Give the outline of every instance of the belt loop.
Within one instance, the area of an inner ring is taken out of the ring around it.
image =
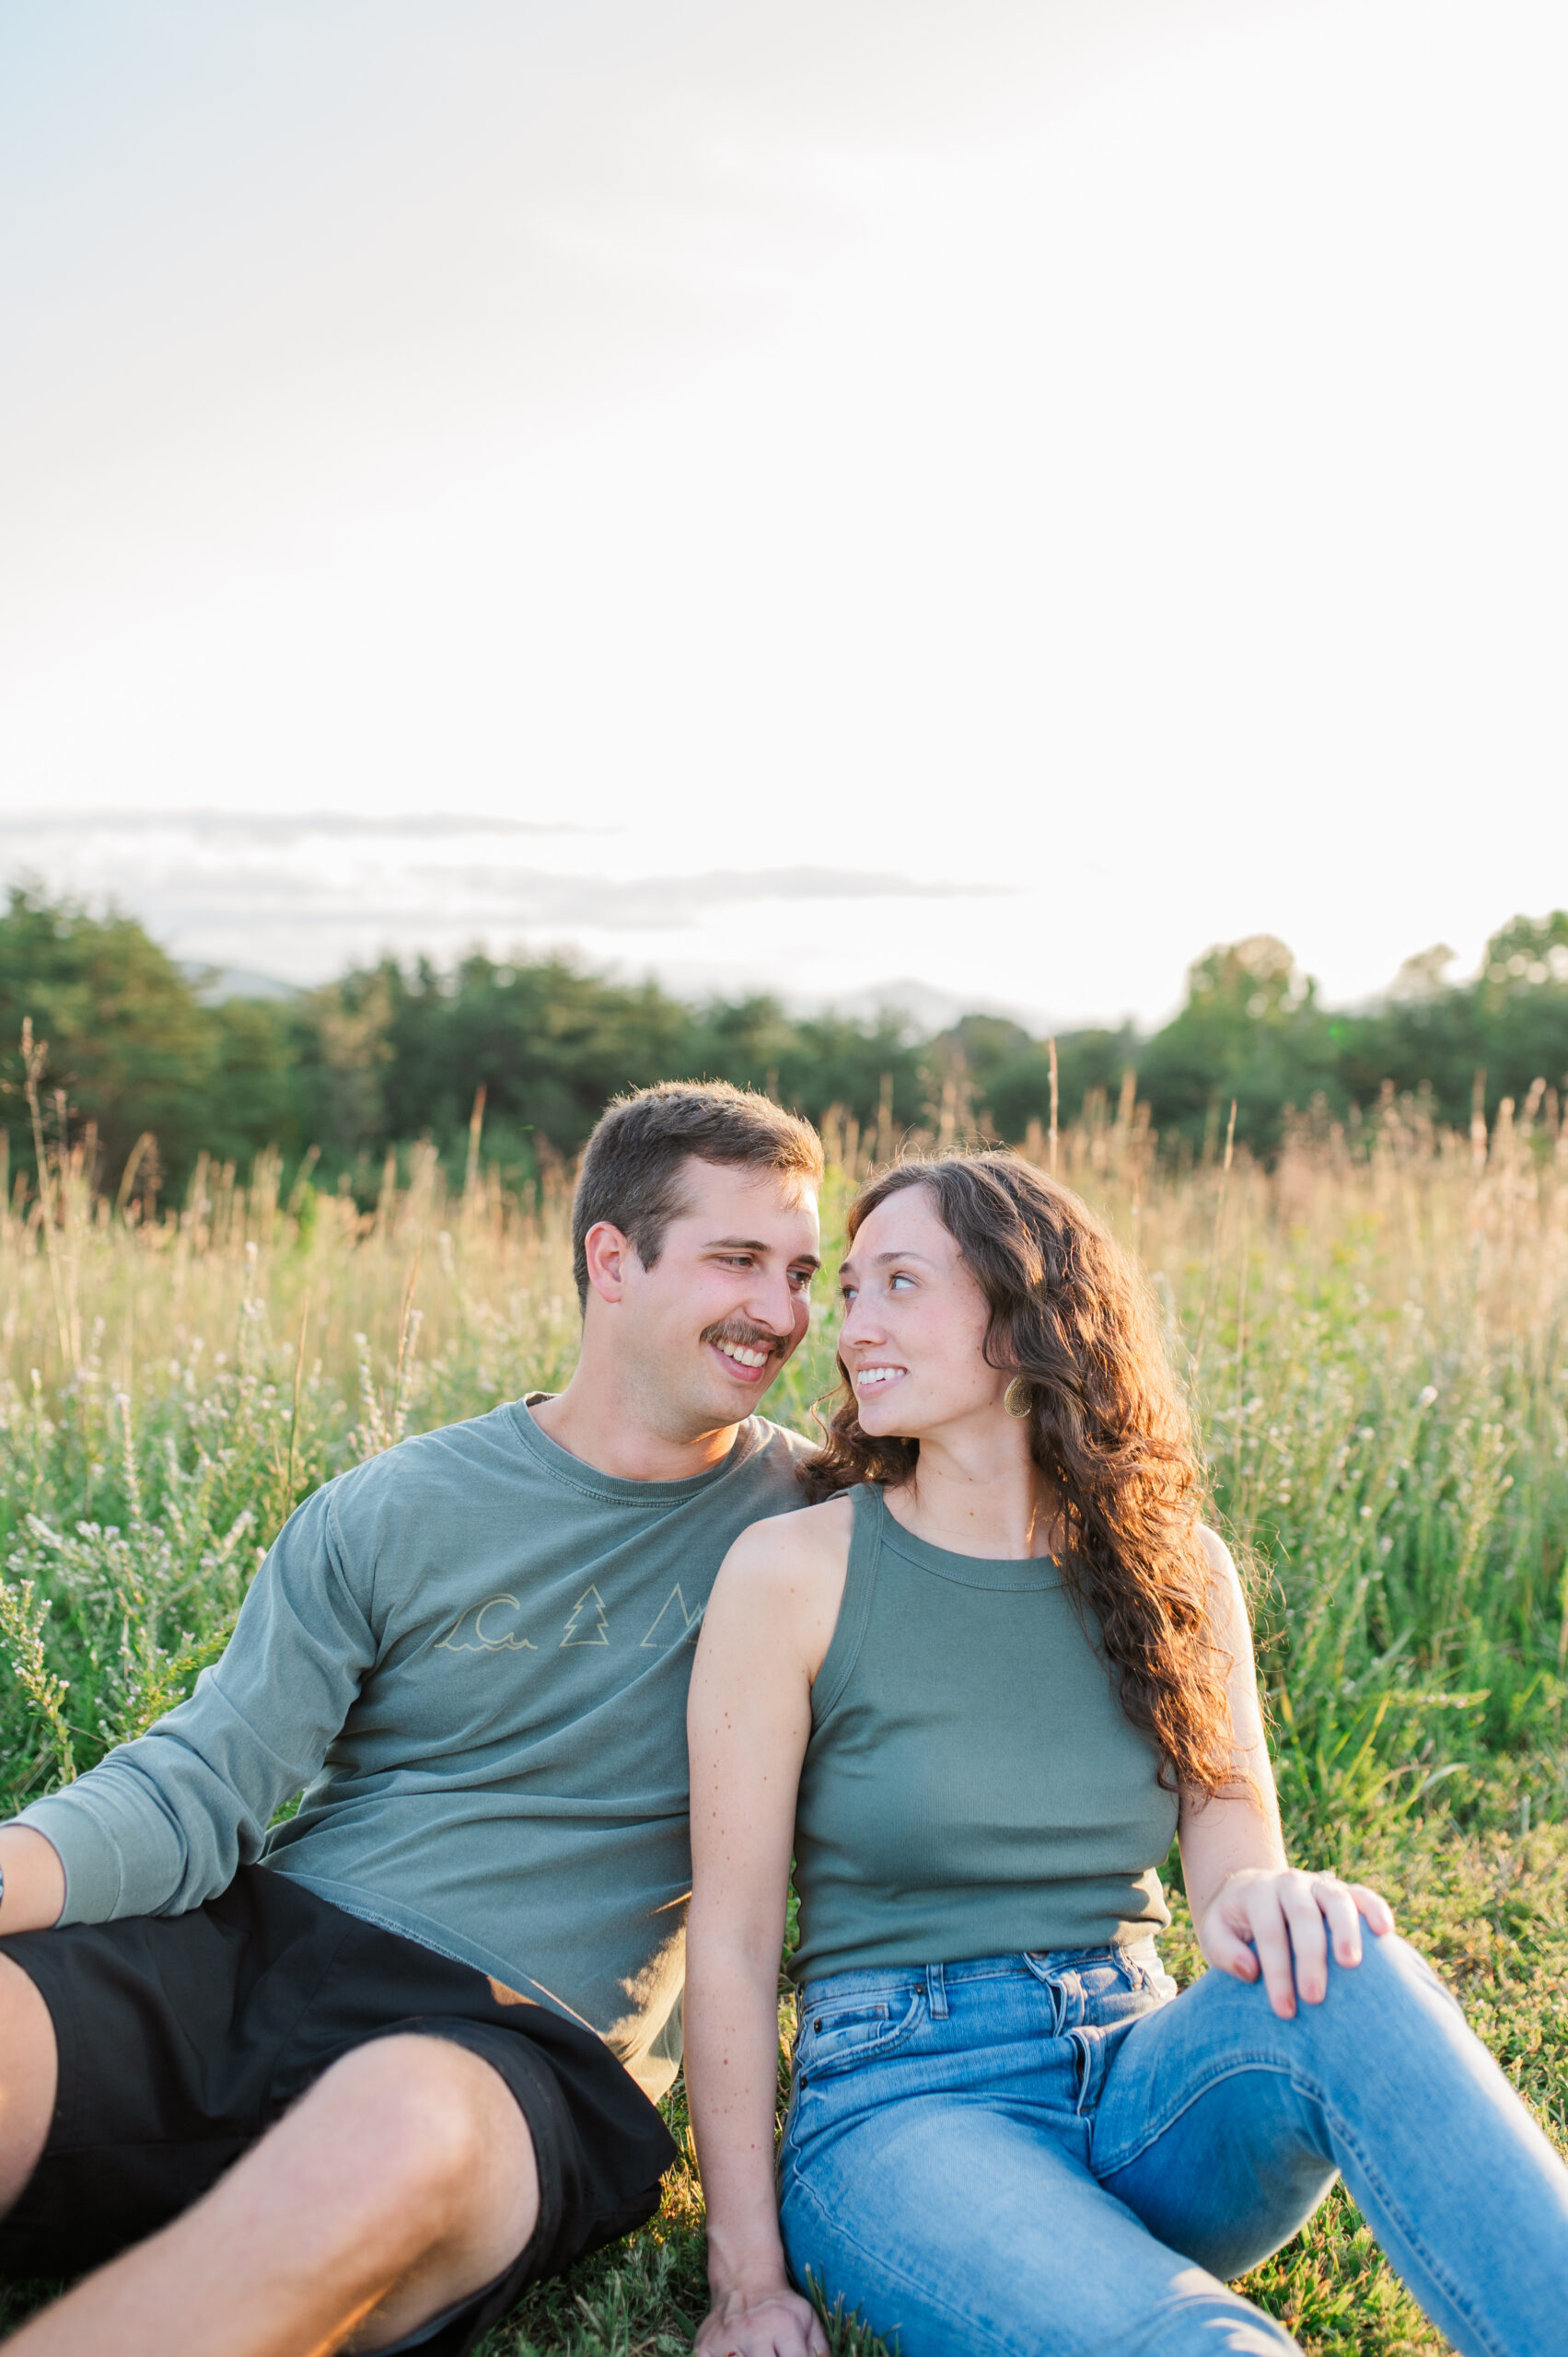
[[[949,2010],[943,1963],[929,1963],[925,1968],[928,2003],[931,2017],[935,2020],[943,2020],[948,2017]]]

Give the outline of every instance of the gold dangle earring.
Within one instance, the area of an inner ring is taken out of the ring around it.
[[[1016,1419],[1026,1419],[1032,1411],[1034,1401],[1034,1387],[1026,1376],[1019,1376],[1013,1378],[1005,1391],[1003,1404],[1007,1414]]]

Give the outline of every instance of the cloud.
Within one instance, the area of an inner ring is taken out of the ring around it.
[[[427,839],[473,834],[502,837],[549,837],[618,832],[618,829],[586,827],[563,820],[537,821],[443,812],[389,816],[357,813],[197,809],[80,809],[41,819],[38,815],[0,819],[0,838],[32,838],[41,842],[57,837],[77,840],[93,830],[117,835],[184,834],[201,841],[291,842],[313,836]]]
[[[424,933],[563,936],[576,932],[663,934],[682,931],[726,910],[761,906],[974,900],[999,897],[1008,887],[921,880],[893,872],[800,865],[773,868],[706,870],[684,875],[563,872],[515,863],[514,842],[523,835],[577,831],[489,819],[397,819],[198,812],[78,815],[66,819],[0,820],[0,847],[13,874],[37,874],[50,888],[127,905],[165,937],[218,925],[238,956],[256,956],[246,936],[278,921],[305,929],[371,924],[401,947],[418,948]],[[440,858],[435,848],[448,844],[465,856]]]
[[[77,892],[113,891],[120,900],[145,911],[155,931],[219,919],[241,928],[285,912],[293,925],[334,924],[347,915],[418,947],[422,923],[446,929],[465,920],[477,931],[513,926],[523,932],[601,931],[636,933],[682,931],[714,911],[770,902],[862,903],[870,900],[947,900],[1000,897],[1003,888],[923,883],[895,875],[803,868],[623,878],[471,865],[409,865],[324,876],[281,865],[236,865],[225,867],[174,865],[104,877],[75,875],[64,880]]]

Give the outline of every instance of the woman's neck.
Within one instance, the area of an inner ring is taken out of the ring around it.
[[[916,1468],[911,1479],[886,1492],[889,1512],[910,1534],[949,1551],[991,1560],[1018,1560],[1049,1556],[1057,1550],[1059,1516],[1054,1494],[1029,1455],[1027,1431],[1016,1422],[999,1433],[990,1418],[985,1429],[953,1441],[939,1435],[922,1436]]]

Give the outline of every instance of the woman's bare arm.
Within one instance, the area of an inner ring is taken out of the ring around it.
[[[1314,2004],[1326,1995],[1328,1938],[1332,1935],[1336,1961],[1352,1967],[1361,1959],[1361,1917],[1376,1934],[1393,1928],[1392,1912],[1378,1894],[1330,1875],[1308,1875],[1288,1866],[1258,1692],[1249,1623],[1243,1592],[1229,1552],[1214,1532],[1202,1533],[1214,1574],[1215,1635],[1233,1661],[1226,1687],[1235,1735],[1238,1790],[1221,1798],[1180,1800],[1179,1836],[1184,1880],[1195,1930],[1207,1962],[1245,1980],[1264,1980],[1273,2011],[1284,2018],[1295,2014],[1297,1995]]]
[[[847,1561],[848,1508],[836,1504],[753,1527],[731,1548],[706,1611],[693,1671],[689,1710],[693,1892],[689,1922],[685,2019],[685,2078],[707,2202],[712,2311],[696,2339],[703,2357],[827,2357],[827,2342],[810,2304],[790,2290],[779,2235],[773,2178],[778,1983],[798,1780],[811,1724],[810,1688],[831,1635]]]

